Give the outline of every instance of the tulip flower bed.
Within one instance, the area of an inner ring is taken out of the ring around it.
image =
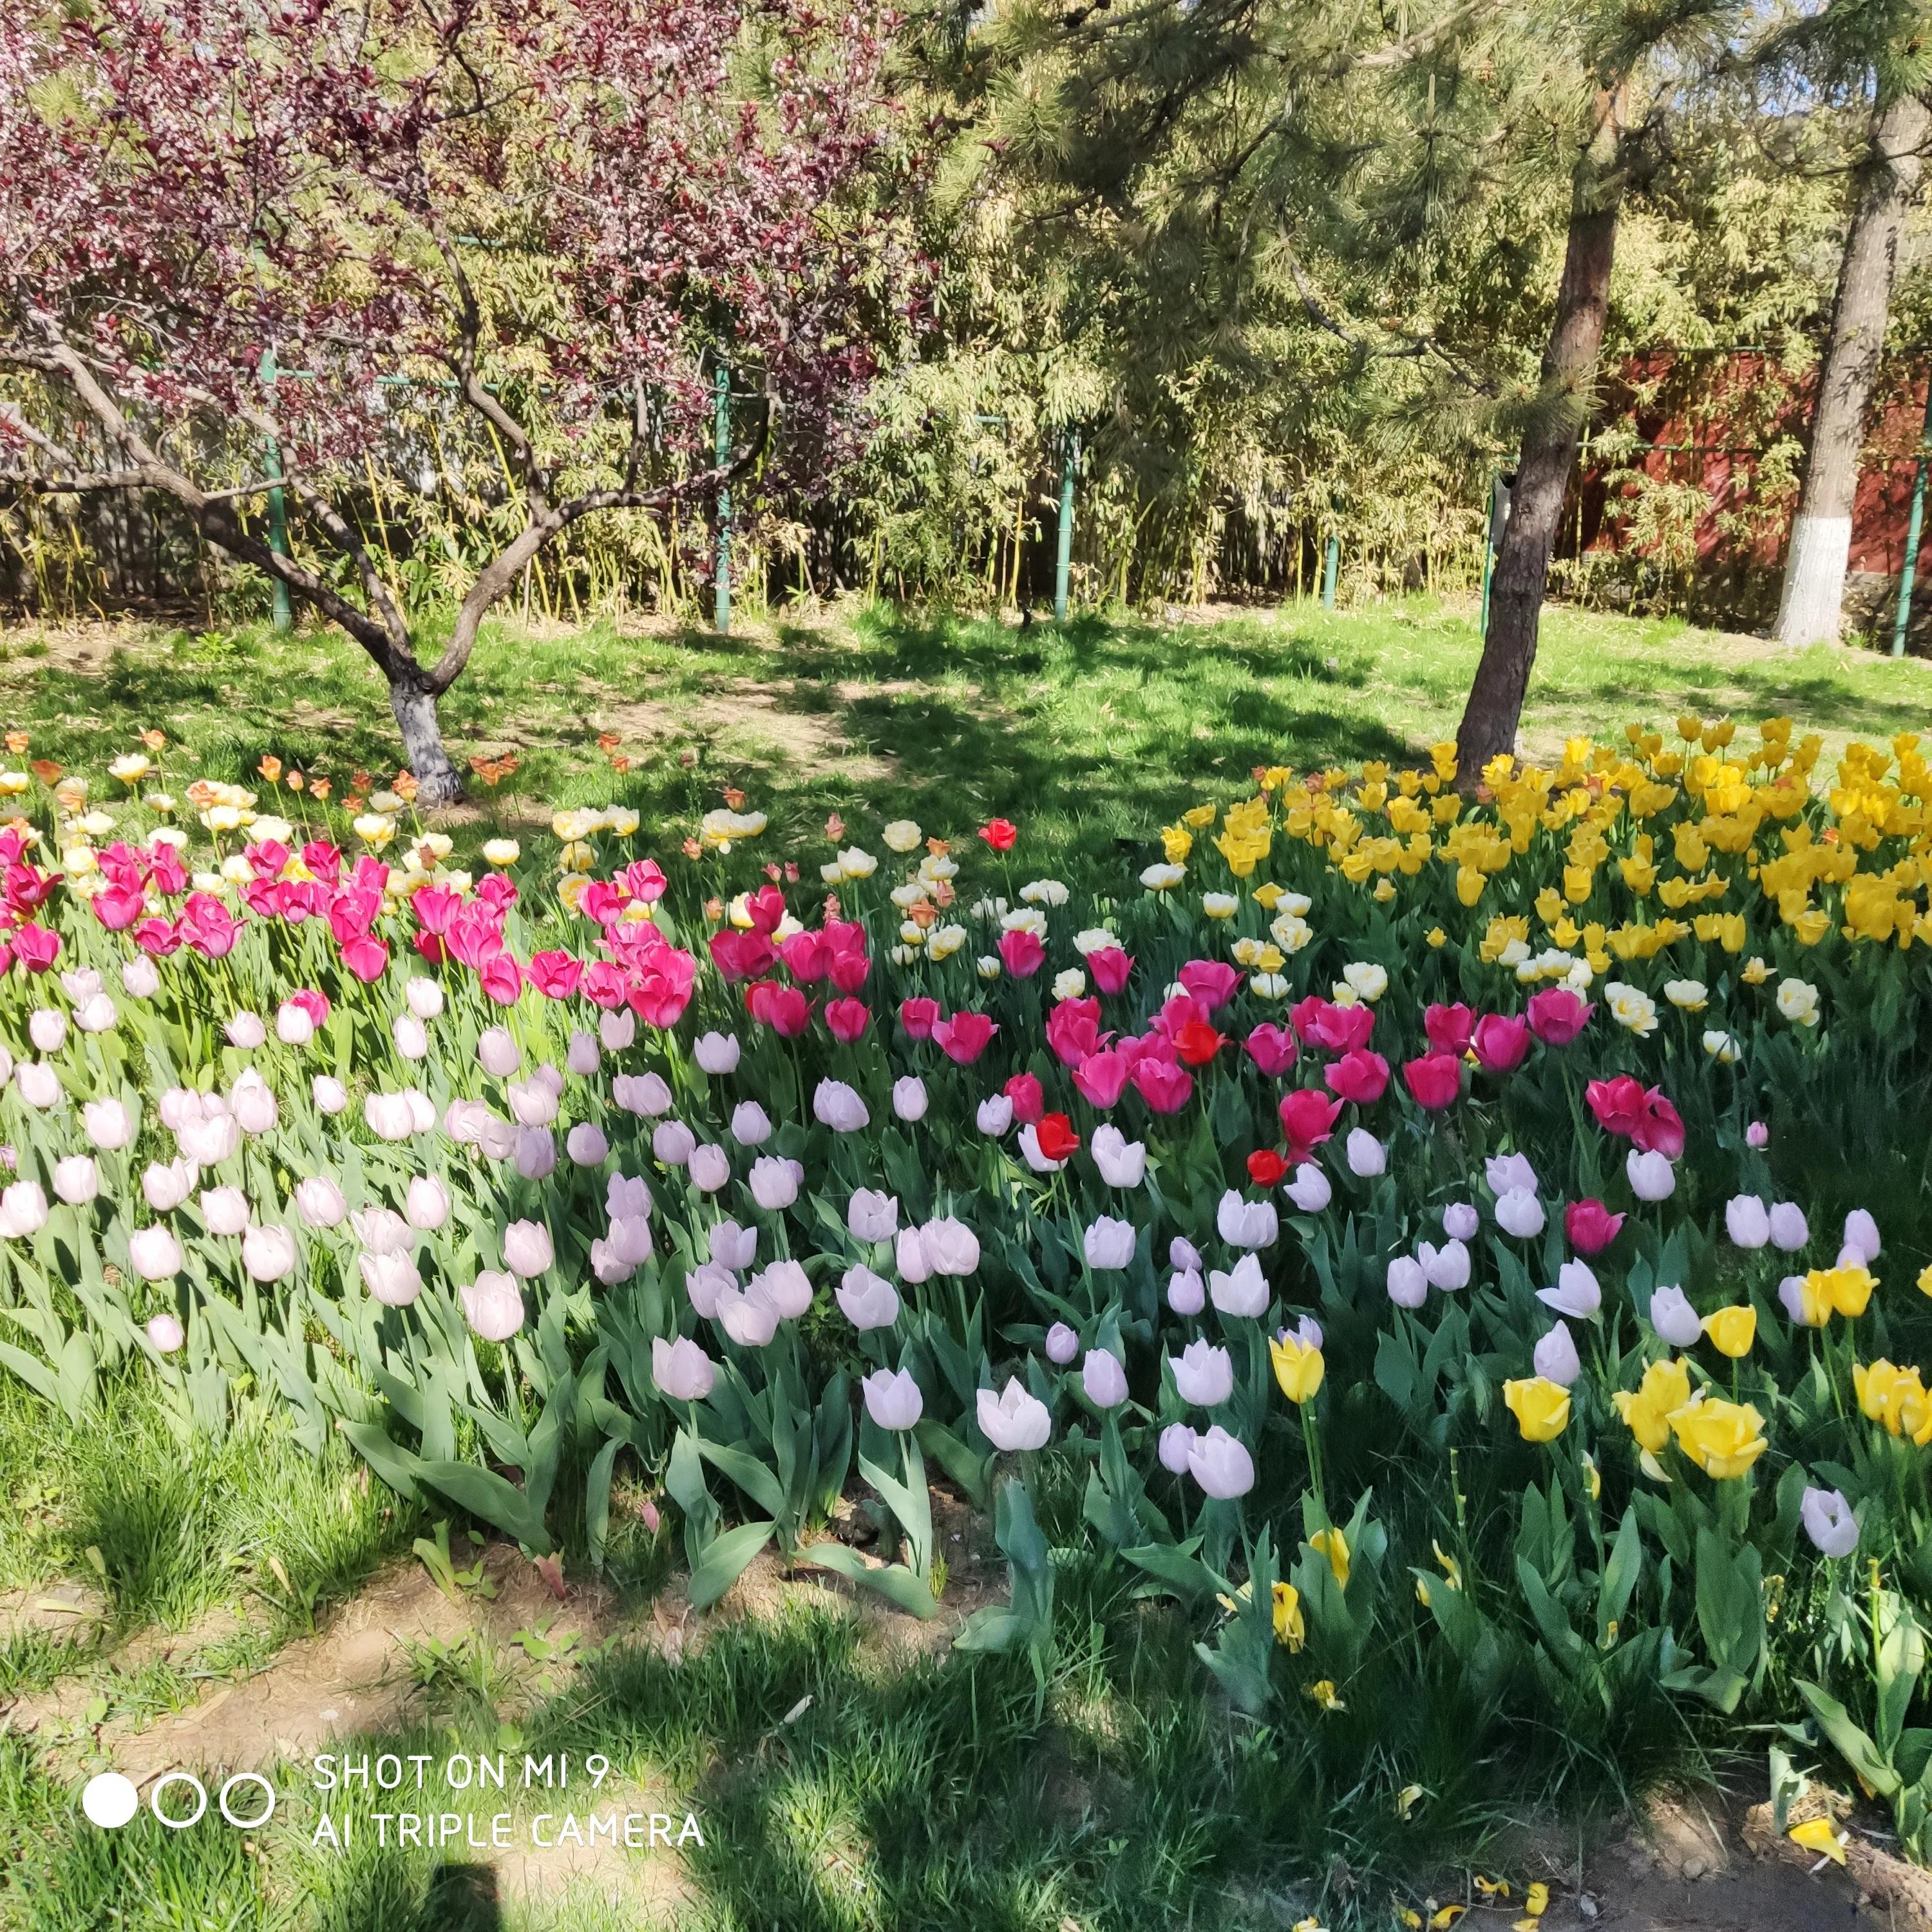
[[[944,1590],[928,1496],[938,1480],[992,1514],[1013,1585],[957,1642],[1054,1667],[1056,1587],[1074,1566],[1178,1606],[1219,1689],[1245,1712],[1400,1754],[1400,1708],[1432,1700],[1468,1740],[1502,1723],[1606,1749],[1660,1707],[1786,1720],[1792,1757],[1842,1758],[1894,1808],[1907,1849],[1928,1854],[1927,1732],[1906,1726],[1932,1600],[1925,1207],[1932,987],[1926,762],[1910,738],[1816,773],[1817,746],[1773,719],[1748,751],[1726,724],[1682,719],[1678,734],[1571,743],[1559,768],[1494,767],[1466,800],[1446,747],[1419,770],[1258,771],[1247,796],[1189,812],[1109,895],[1073,894],[1019,826],[828,827],[822,849],[775,854],[743,797],[645,842],[633,814],[565,812],[542,865],[506,842],[480,880],[447,871],[448,842],[410,826],[406,784],[346,815],[304,795],[201,782],[155,804],[141,753],[112,766],[134,795],[111,813],[65,775],[4,833],[0,1364],[70,1416],[90,1414],[124,1376],[152,1378],[188,1437],[220,1435],[241,1390],[286,1403],[310,1448],[338,1432],[398,1492],[462,1510],[540,1556],[603,1562],[617,1474],[661,1489],[681,1525],[693,1603],[711,1605],[767,1545],[927,1618]],[[884,1562],[824,1533],[855,1479],[897,1525]],[[1441,1766],[1390,1767],[1426,1789]]]

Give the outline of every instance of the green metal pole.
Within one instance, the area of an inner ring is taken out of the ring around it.
[[[1074,516],[1075,482],[1078,458],[1078,434],[1069,430],[1063,436],[1063,472],[1058,533],[1054,604],[1055,622],[1065,622],[1068,614],[1071,547]]]
[[[715,584],[715,628],[720,634],[729,634],[731,620],[730,561],[730,552],[731,497],[728,487],[722,487],[718,492],[717,509],[718,528]],[[729,460],[730,445],[730,378],[728,365],[721,356],[716,373],[715,449],[717,465],[722,470]]]
[[[1327,540],[1324,557],[1322,598],[1323,609],[1331,611],[1334,609],[1339,560],[1339,535],[1331,531]]]
[[[1923,526],[1928,446],[1932,446],[1932,372],[1928,372],[1926,411],[1917,460],[1892,645],[1892,656],[1897,659],[1906,655],[1906,636],[1916,581],[1916,568]]]
[[[284,491],[276,487],[268,492],[268,544],[271,552],[285,558],[290,556]],[[274,628],[286,632],[292,628],[292,611],[288,587],[279,578],[272,580]],[[264,455],[266,471],[271,478],[280,478],[284,472],[278,442],[272,436],[265,438]],[[272,392],[278,371],[272,347],[263,351],[258,371],[259,380]]]

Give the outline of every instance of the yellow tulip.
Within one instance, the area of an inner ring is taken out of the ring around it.
[[[1754,1306],[1734,1305],[1720,1309],[1703,1318],[1702,1328],[1719,1352],[1733,1359],[1740,1359],[1750,1353],[1754,1341],[1757,1316]]]
[[[1504,1385],[1504,1402],[1517,1420],[1523,1440],[1540,1443],[1551,1442],[1562,1433],[1570,1417],[1570,1398],[1568,1389],[1540,1376],[1507,1380]]]
[[[1917,1279],[1917,1285],[1920,1291],[1929,1297],[1932,1297],[1932,1264],[1929,1264],[1921,1272]]]
[[[1880,1422],[1892,1436],[1907,1437],[1921,1447],[1932,1441],[1932,1402],[1923,1385],[1919,1371],[1916,1367],[1901,1369],[1881,1358],[1868,1366],[1855,1363],[1852,1370],[1856,1393],[1862,1412],[1869,1419]]]
[[[1308,1687],[1306,1694],[1324,1712],[1340,1711],[1346,1708],[1337,1694],[1333,1680],[1324,1678]]]
[[[1292,1584],[1278,1581],[1273,1586],[1272,1616],[1276,1640],[1293,1652],[1300,1652],[1306,1642],[1306,1626],[1298,1590]]]
[[[1714,1398],[1689,1404],[1672,1414],[1669,1421],[1681,1449],[1696,1465],[1714,1478],[1725,1479],[1744,1474],[1768,1447],[1762,1430],[1762,1419],[1754,1406]]]
[[[1286,1396],[1298,1406],[1311,1400],[1320,1389],[1325,1371],[1324,1359],[1320,1346],[1305,1344],[1292,1334],[1286,1333],[1270,1340],[1270,1351],[1276,1378]]]
[[[1352,1555],[1343,1531],[1330,1526],[1316,1533],[1310,1540],[1310,1547],[1327,1557],[1336,1582],[1345,1589],[1349,1580]]]
[[[1670,1415],[1689,1402],[1690,1391],[1688,1370],[1680,1359],[1651,1364],[1646,1369],[1640,1387],[1636,1392],[1616,1391],[1612,1396],[1614,1405],[1642,1449],[1654,1455],[1663,1450],[1670,1439]]]
[[[1862,1264],[1810,1270],[1804,1278],[1804,1306],[1808,1315],[1816,1306],[1856,1320],[1864,1312],[1877,1282]]]

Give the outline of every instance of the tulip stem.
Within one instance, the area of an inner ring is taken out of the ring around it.
[[[1312,1413],[1312,1402],[1299,1406],[1304,1443],[1309,1463],[1311,1485],[1317,1498],[1324,1527],[1329,1525],[1318,1436]]]

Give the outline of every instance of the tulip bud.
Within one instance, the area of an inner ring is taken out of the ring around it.
[[[736,1035],[723,1035],[714,1030],[707,1032],[697,1040],[693,1054],[700,1070],[712,1076],[727,1074],[734,1070],[739,1064],[741,1048]]]
[[[522,1060],[520,1050],[507,1028],[493,1026],[485,1030],[478,1038],[477,1050],[478,1060],[486,1072],[500,1078],[506,1078],[517,1072]]]
[[[202,1192],[200,1205],[210,1234],[229,1238],[241,1234],[249,1223],[250,1210],[247,1197],[234,1186],[220,1186]]]
[[[460,1286],[458,1292],[466,1319],[473,1330],[483,1340],[499,1342],[507,1341],[520,1330],[526,1315],[523,1296],[513,1276],[504,1272],[482,1270],[474,1283]]]
[[[542,1224],[522,1219],[508,1224],[502,1237],[502,1255],[506,1267],[514,1274],[524,1280],[532,1280],[545,1273],[553,1264],[554,1251],[548,1228]]]
[[[441,1228],[448,1220],[452,1204],[448,1187],[440,1179],[431,1175],[412,1176],[406,1191],[405,1216],[411,1228],[428,1233]]]
[[[867,1412],[878,1426],[896,1432],[910,1430],[919,1421],[922,1411],[922,1395],[916,1381],[908,1370],[902,1370],[896,1372],[882,1370],[863,1377],[861,1386]]]

